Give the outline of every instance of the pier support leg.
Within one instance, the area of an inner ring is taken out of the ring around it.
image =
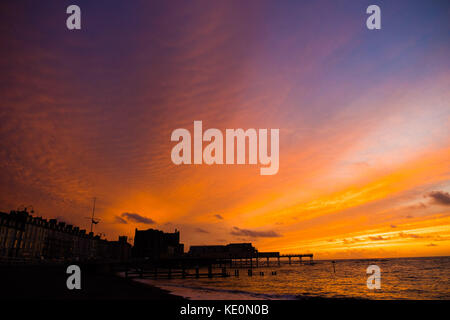
[[[199,267],[196,267],[195,271],[196,269],[195,273],[196,271],[196,278],[199,278]]]
[[[267,257],[267,266],[269,266],[269,257]]]
[[[280,257],[278,257],[278,266],[282,265],[281,264],[280,261]]]
[[[289,265],[291,265],[291,257],[290,256],[288,257],[289,261]]]
[[[209,265],[208,268],[208,278],[212,278],[212,265]]]

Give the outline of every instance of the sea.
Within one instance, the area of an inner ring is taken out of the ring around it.
[[[357,299],[432,300],[430,299],[450,300],[450,257],[427,257],[423,258],[364,259],[346,260],[322,260],[300,264],[283,264],[279,267],[274,260],[271,265],[253,269],[253,275],[249,277],[247,269],[240,269],[238,277],[234,276],[234,268],[227,268],[230,277],[175,279],[136,279],[136,281],[159,287],[172,293],[193,300],[288,300],[318,298]],[[367,285],[368,274],[367,269],[371,264],[379,267],[381,272],[380,289],[369,289]]]

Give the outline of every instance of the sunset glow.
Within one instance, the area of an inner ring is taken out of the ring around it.
[[[83,32],[73,33],[58,27],[65,18],[55,19],[67,4],[55,2],[18,12],[14,21],[5,9],[0,15],[3,22],[0,68],[2,74],[0,112],[0,211],[8,212],[22,205],[34,205],[35,215],[57,219],[88,229],[93,197],[97,197],[97,215],[101,220],[94,231],[114,240],[119,235],[134,236],[135,229],[180,230],[184,246],[250,241],[260,250],[287,253],[314,253],[314,259],[432,256],[450,255],[450,58],[448,6],[431,5],[426,1],[409,2],[406,8],[395,1],[383,1],[383,29],[376,33],[366,30],[364,13],[369,1],[309,2],[300,6],[296,0],[277,6],[275,2],[251,1],[196,2],[169,6],[163,2],[136,6],[126,0],[109,11],[96,2],[87,2]],[[182,127],[193,132],[193,121],[202,121],[204,130],[215,127],[223,132],[228,128],[279,128],[279,171],[274,175],[260,175],[261,165],[175,165],[171,160],[171,131]],[[9,1],[9,10],[16,12],[20,5]]]

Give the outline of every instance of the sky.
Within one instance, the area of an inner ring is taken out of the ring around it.
[[[96,216],[101,219],[94,231],[111,240],[125,234],[132,240],[135,229],[155,228],[169,232],[179,229],[187,250],[192,245],[251,242],[261,251],[279,251],[283,253],[313,253],[317,259],[362,258],[450,255],[450,2],[444,1],[118,1],[3,1],[0,6],[0,212],[32,205],[37,216],[57,219],[89,230],[89,216],[96,196]],[[279,172],[274,175],[260,176],[260,165],[175,165],[171,160],[171,131],[181,127],[193,132],[193,121],[201,119],[204,129],[275,128],[280,130]],[[66,8],[72,4],[80,5],[82,30],[66,29]],[[381,7],[381,30],[366,29],[366,8],[373,3]]]

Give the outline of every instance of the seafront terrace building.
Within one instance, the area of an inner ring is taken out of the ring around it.
[[[126,260],[130,257],[131,251],[131,246],[127,241],[127,237],[119,237],[119,241],[108,241],[85,231],[75,226],[60,222],[55,219],[48,220],[30,215],[26,210],[12,211],[9,213],[0,212],[0,259],[5,260],[17,258],[29,260],[78,260],[101,259]]]

